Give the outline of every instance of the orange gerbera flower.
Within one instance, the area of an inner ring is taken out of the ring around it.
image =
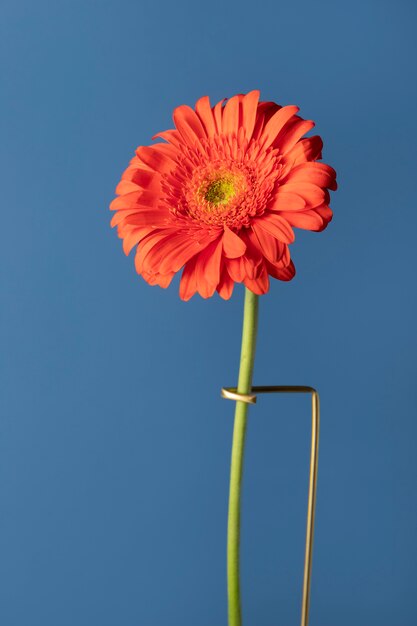
[[[255,294],[265,294],[269,288],[269,275],[286,282],[294,277],[295,269],[290,257],[289,246],[294,240],[293,227],[316,231],[322,231],[331,219],[328,189],[336,190],[335,172],[330,166],[316,161],[321,158],[322,140],[317,136],[301,139],[315,124],[296,115],[299,109],[295,106],[280,106],[272,102],[259,102],[259,91],[253,91],[245,95],[237,95],[212,107],[207,96],[199,99],[194,110],[187,106],[180,106],[174,110],[173,118],[176,128],[154,135],[164,141],[150,146],[139,147],[116,190],[118,196],[110,206],[115,212],[111,224],[117,227],[126,255],[137,245],[135,263],[137,272],[151,285],[168,286],[176,272],[184,267],[180,283],[180,297],[186,301],[197,292],[204,298],[209,298],[217,290],[222,298],[229,299],[235,282],[242,282]]]

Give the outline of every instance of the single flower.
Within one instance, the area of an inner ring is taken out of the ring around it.
[[[179,106],[173,113],[175,128],[153,136],[163,141],[149,146],[140,146],[123,175],[110,208],[115,211],[111,224],[117,227],[126,255],[136,246],[135,269],[149,284],[167,287],[175,274],[183,268],[180,284],[180,297],[187,301],[197,292],[204,298],[211,297],[216,290],[224,300],[230,298],[235,282],[241,283],[258,296],[269,290],[269,276],[286,281],[291,280],[296,273],[288,247],[294,240],[293,227],[316,231],[322,231],[332,218],[329,190],[336,190],[336,174],[333,168],[321,162],[322,139],[318,136],[302,138],[315,124],[297,116],[298,106],[280,106],[272,102],[259,102],[259,91],[255,90],[245,95],[237,95],[212,107],[207,96],[199,99],[194,110],[188,106]]]

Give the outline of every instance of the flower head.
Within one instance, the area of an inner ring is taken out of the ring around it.
[[[204,298],[212,296],[216,290],[225,299],[230,298],[235,282],[243,282],[247,288],[260,296],[269,290],[269,276],[286,281],[291,280],[295,273],[288,246],[294,241],[293,227],[316,231],[322,231],[332,218],[328,190],[336,190],[336,173],[331,167],[318,161],[321,157],[322,142],[319,136],[302,138],[315,124],[298,116],[296,106],[280,106],[272,102],[259,102],[259,90],[243,95],[237,95],[212,107],[207,96],[198,100],[195,109],[181,105],[173,111],[175,128],[155,135],[161,142],[138,148],[116,190],[117,195],[110,208],[115,211],[111,225],[117,227],[126,255],[136,246],[135,266],[137,271],[149,284],[167,287],[176,273],[183,268],[180,284],[180,297],[186,301],[197,292]]]

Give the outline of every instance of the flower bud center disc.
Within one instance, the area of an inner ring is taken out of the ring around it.
[[[231,199],[236,195],[236,187],[232,177],[222,177],[210,182],[205,191],[204,197],[207,202],[215,206],[228,204]]]

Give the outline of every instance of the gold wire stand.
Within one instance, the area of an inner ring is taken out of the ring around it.
[[[253,386],[250,394],[239,394],[236,388],[222,388],[221,393],[223,398],[252,404],[256,403],[256,393],[312,393],[312,419],[311,442],[310,465],[308,499],[305,552],[301,617],[301,626],[308,626],[309,614],[311,580],[312,564],[312,556],[314,528],[317,483],[319,436],[320,418],[319,397],[318,393],[314,388],[307,386]]]

